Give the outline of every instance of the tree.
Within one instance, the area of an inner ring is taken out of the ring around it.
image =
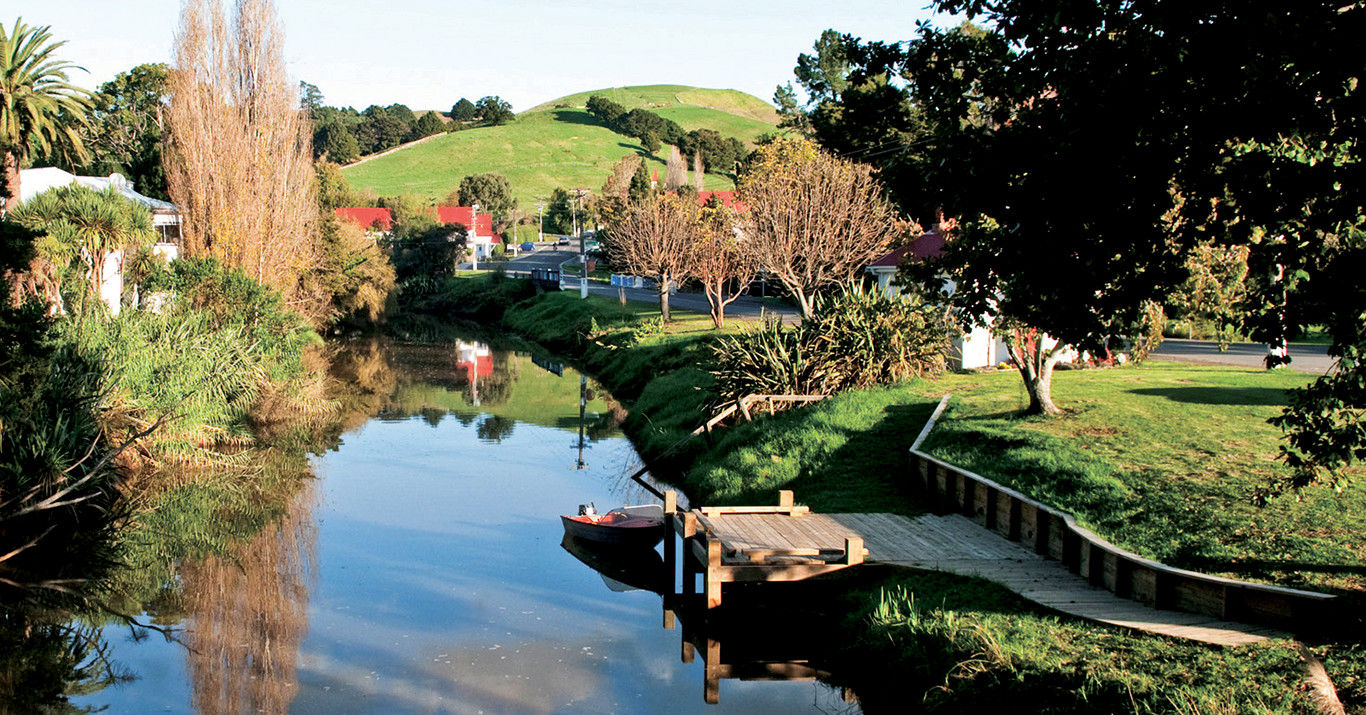
[[[746,292],[757,271],[758,265],[753,252],[746,250],[736,229],[736,215],[713,195],[708,203],[702,207],[699,217],[692,275],[701,285],[708,302],[714,325],[719,329],[725,326],[725,308]]]
[[[341,221],[333,215],[325,215],[321,221],[319,262],[311,272],[311,278],[331,299],[326,323],[349,322],[375,323],[382,319],[385,303],[396,282],[395,269],[376,243],[368,236],[365,229],[352,221]]]
[[[425,113],[419,118],[414,126],[414,133],[417,139],[446,132],[446,125],[438,116],[436,112],[430,111]]]
[[[69,83],[67,71],[78,68],[72,63],[55,59],[54,54],[66,41],[52,42],[49,27],[31,27],[17,19],[8,33],[0,24],[0,154],[3,158],[4,173],[0,193],[5,196],[4,209],[10,210],[18,203],[20,192],[19,170],[35,148],[43,153],[66,152],[77,162],[85,160],[86,154],[78,132],[91,108],[90,92]]]
[[[676,191],[687,183],[687,165],[678,147],[672,145],[666,164],[666,174],[664,186],[666,191]]]
[[[332,123],[323,127],[315,137],[318,159],[343,164],[350,164],[359,159],[361,154],[360,146],[355,136],[343,125],[339,123]]]
[[[483,122],[491,126],[498,126],[509,122],[515,119],[515,115],[509,103],[497,96],[486,96],[475,103],[476,113]]]
[[[704,190],[704,166],[702,161],[700,152],[693,153],[693,170],[692,177],[693,187],[696,191],[700,192]]]
[[[553,190],[548,204],[545,211],[545,220],[544,229],[548,232],[559,234],[571,234],[573,229],[573,199],[569,192],[560,186]]]
[[[1186,262],[1190,277],[1170,295],[1169,302],[1180,310],[1179,314],[1193,324],[1197,319],[1213,322],[1220,352],[1226,351],[1232,339],[1232,333],[1241,325],[1245,299],[1249,249],[1245,245],[1225,246],[1205,244],[1196,248]]]
[[[298,108],[296,87],[285,71],[282,31],[271,0],[238,0],[226,18],[215,1],[189,0],[183,7],[175,42],[168,125],[169,136],[167,175],[171,197],[182,210],[185,251],[189,256],[210,256],[277,290],[301,312],[321,311],[321,305],[303,305],[297,291],[302,266],[312,265],[317,252],[315,180],[310,147],[311,128]]]
[[[453,105],[450,114],[451,120],[462,122],[473,121],[478,115],[475,105],[466,98],[462,98]]]
[[[646,200],[652,192],[651,182],[649,173],[642,160],[637,166],[631,178],[627,194],[628,200],[632,203],[638,203]]]
[[[669,296],[672,289],[692,275],[697,247],[699,212],[696,202],[674,196],[660,196],[640,204],[631,204],[609,228],[611,238],[609,259],[612,264],[632,274],[651,278],[656,282],[663,321],[670,321]]]
[[[83,173],[98,175],[121,173],[132,182],[140,193],[160,199],[168,199],[162,151],[166,108],[169,90],[168,65],[157,63],[139,65],[103,84],[92,98],[93,106],[89,124],[81,130],[82,140],[90,155]]]
[[[780,139],[757,150],[758,157],[740,181],[740,199],[749,207],[740,220],[748,248],[762,267],[794,294],[805,317],[813,316],[813,299],[819,291],[851,283],[861,269],[887,252],[904,230],[899,225],[893,209],[883,195],[883,189],[869,167],[833,157],[802,139]]]
[[[631,189],[633,180],[638,171],[643,167],[643,159],[637,154],[627,154],[613,165],[612,173],[603,186],[602,193],[606,196],[614,196],[623,200],[627,199]]]
[[[362,112],[362,120],[355,133],[362,153],[369,154],[380,152],[399,145],[407,139],[410,127],[387,108],[373,105]]]
[[[299,101],[300,107],[308,112],[311,117],[316,117],[317,113],[324,105],[324,97],[320,89],[315,85],[301,80],[299,83]]]
[[[512,195],[510,184],[503,175],[491,173],[486,173],[463,177],[458,189],[461,205],[471,206],[477,205],[484,211],[493,215],[498,222],[505,222],[516,205],[516,200]]]
[[[114,252],[123,250],[125,256],[135,251],[139,246],[150,245],[155,239],[151,213],[147,208],[125,197],[113,188],[101,191],[74,184],[46,191],[14,209],[9,216],[22,226],[45,234],[36,244],[39,255],[60,270],[74,261],[80,263],[87,286],[86,295],[99,295],[106,262]]]
[[[914,78],[914,94],[934,120],[932,178],[951,215],[992,218],[996,230],[965,232],[946,253],[965,300],[954,301],[971,310],[992,303],[1079,347],[1102,347],[1140,304],[1182,282],[1190,248],[1212,238],[1223,244],[1248,245],[1253,334],[1279,350],[1306,323],[1332,324],[1339,371],[1296,396],[1280,423],[1290,434],[1285,460],[1296,470],[1296,486],[1314,482],[1366,453],[1360,418],[1363,341],[1360,302],[1343,299],[1350,283],[1324,284],[1359,261],[1363,223],[1361,140],[1363,131],[1357,43],[1366,8],[1321,0],[1289,6],[1270,1],[1148,4],[1086,4],[1060,0],[1010,0],[989,4],[957,0],[937,3],[937,10],[982,18],[993,30],[976,39],[925,28],[908,47],[903,74]]]

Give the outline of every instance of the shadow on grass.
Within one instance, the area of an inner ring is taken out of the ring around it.
[[[1175,402],[1214,405],[1262,406],[1285,406],[1287,391],[1283,389],[1263,387],[1173,387],[1171,388],[1144,388],[1128,390],[1131,394],[1163,397]]]
[[[842,431],[846,439],[843,445],[833,451],[820,467],[791,487],[795,489],[799,500],[825,512],[882,511],[911,515],[924,513],[924,506],[912,500],[908,449],[935,409],[935,403],[885,406],[881,419],[867,429]]]
[[[582,110],[560,109],[550,111],[552,116],[557,121],[565,123],[587,126],[591,126],[608,128],[593,115]]]

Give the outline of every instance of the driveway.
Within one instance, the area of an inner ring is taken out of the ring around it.
[[[1176,361],[1192,363],[1257,368],[1265,368],[1266,345],[1251,343],[1233,343],[1226,352],[1220,353],[1215,342],[1209,341],[1168,338],[1150,355],[1151,359]],[[1333,367],[1334,359],[1327,356],[1327,345],[1291,343],[1289,351],[1292,360],[1288,367],[1298,371],[1316,374],[1325,374]]]

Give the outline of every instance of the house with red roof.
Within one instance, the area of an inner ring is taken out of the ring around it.
[[[736,191],[711,191],[705,190],[698,192],[698,200],[701,205],[705,205],[714,197],[723,205],[737,212],[742,212],[746,210],[746,205],[736,199]]]
[[[501,238],[494,232],[492,215],[487,213],[476,213],[475,208],[467,206],[437,206],[435,210],[437,222],[445,224],[461,224],[467,229],[466,247],[475,252],[476,260],[486,260],[492,255],[494,247],[501,244]]]
[[[392,230],[392,216],[390,210],[386,208],[360,207],[339,207],[334,210],[334,214],[340,219],[352,221],[360,225],[367,230],[387,234]]]
[[[931,228],[909,243],[893,250],[870,264],[865,270],[875,277],[879,289],[892,298],[902,293],[901,287],[892,283],[902,263],[930,260],[941,255],[946,244],[946,235],[938,228]],[[1005,341],[993,332],[990,327],[976,326],[952,340],[949,358],[950,366],[956,369],[971,369],[995,366],[1010,359]],[[951,293],[954,289],[954,284],[950,280],[945,287]]]

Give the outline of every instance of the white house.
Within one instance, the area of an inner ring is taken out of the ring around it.
[[[907,245],[897,248],[870,264],[865,270],[875,277],[879,289],[892,298],[902,293],[900,287],[892,283],[902,262],[927,260],[939,256],[945,244],[945,237],[938,229],[931,229]],[[1008,348],[1005,341],[985,326],[975,326],[952,341],[949,359],[952,366],[958,369],[971,369],[996,366],[1009,360]],[[949,281],[946,286],[950,294],[955,289],[953,282]]]
[[[174,204],[146,196],[135,191],[132,183],[120,174],[115,173],[105,177],[81,177],[55,167],[20,170],[20,203],[24,202],[51,189],[75,183],[99,191],[113,188],[125,197],[148,207],[152,212],[154,229],[158,232],[153,251],[171,260],[178,258],[181,242],[182,215]],[[110,254],[101,268],[101,297],[116,316],[120,309],[123,284],[123,252],[119,250]]]

